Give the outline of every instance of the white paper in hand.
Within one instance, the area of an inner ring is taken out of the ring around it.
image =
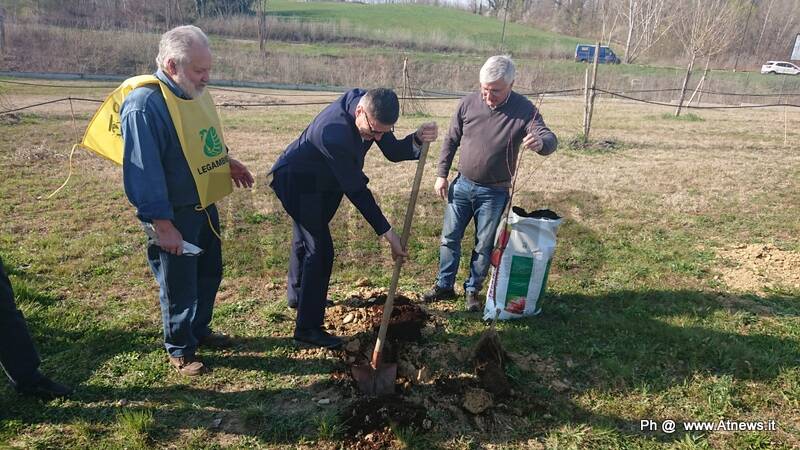
[[[148,237],[148,245],[159,245],[158,235],[154,228],[153,223],[149,223],[141,222],[144,230]],[[204,250],[197,246],[184,240],[182,243],[182,254],[186,256],[197,256],[202,254]]]

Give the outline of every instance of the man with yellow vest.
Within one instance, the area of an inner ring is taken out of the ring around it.
[[[161,38],[157,59],[158,71],[152,76],[135,77],[122,84],[131,88],[119,110],[118,126],[124,142],[123,159],[123,178],[126,195],[137,210],[137,215],[150,232],[150,244],[147,251],[150,266],[160,287],[160,297],[165,345],[171,363],[179,373],[189,376],[201,375],[209,370],[196,356],[198,346],[221,346],[231,344],[226,335],[212,332],[210,326],[216,294],[222,278],[222,263],[218,213],[214,203],[232,191],[232,180],[239,187],[252,187],[253,177],[244,165],[228,156],[218,115],[207,89],[212,61],[208,37],[196,26],[180,26],[165,33]],[[115,125],[110,118],[107,129],[112,130]]]

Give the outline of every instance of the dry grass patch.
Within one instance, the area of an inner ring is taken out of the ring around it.
[[[771,289],[781,287],[800,289],[800,253],[792,251],[783,250],[771,244],[742,244],[718,252],[720,278],[727,286],[736,291],[754,292],[762,294]]]

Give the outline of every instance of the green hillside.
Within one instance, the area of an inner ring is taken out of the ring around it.
[[[391,42],[393,37],[411,34],[415,36],[439,36],[443,39],[459,41],[480,50],[500,49],[503,24],[501,19],[481,16],[457,9],[420,5],[398,4],[381,4],[373,5],[354,3],[328,2],[300,2],[288,0],[268,1],[267,14],[285,21],[308,21],[348,26],[369,32],[368,38]],[[534,28],[509,22],[506,26],[504,49],[513,52],[529,53],[538,48],[556,49],[568,55],[580,40],[576,38],[542,31]]]

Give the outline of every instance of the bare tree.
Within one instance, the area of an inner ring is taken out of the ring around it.
[[[679,116],[682,108],[687,86],[696,57],[712,57],[726,50],[735,38],[742,12],[741,4],[732,2],[728,0],[678,0],[675,15],[672,22],[676,37],[682,45],[685,55],[689,60],[675,115]]]
[[[657,43],[660,39],[666,35],[671,28],[672,23],[668,16],[670,10],[665,0],[618,0],[617,6],[620,16],[624,19],[626,26],[624,61],[627,64],[631,63]]]
[[[574,33],[578,31],[583,20],[584,16],[584,11],[590,1],[591,0],[552,0],[552,1],[556,8],[558,17],[566,26],[567,31]]]
[[[770,48],[770,52],[775,55],[782,53],[788,55],[787,51],[791,51],[797,30],[797,20],[800,13],[798,10],[798,1],[794,1],[787,4],[783,4],[782,13],[778,15],[782,20],[775,20],[776,26],[774,33],[774,38],[772,46]]]
[[[265,4],[266,0],[258,0],[258,26],[259,48],[263,56],[267,53],[267,49],[268,29],[265,11]]]
[[[5,25],[5,12],[4,8],[0,7],[0,57],[5,53],[6,44]]]
[[[768,4],[764,18],[763,24],[760,31],[758,39],[756,43],[754,52],[756,55],[760,55],[761,44],[765,31],[767,27],[774,2],[774,0],[770,0]]]

